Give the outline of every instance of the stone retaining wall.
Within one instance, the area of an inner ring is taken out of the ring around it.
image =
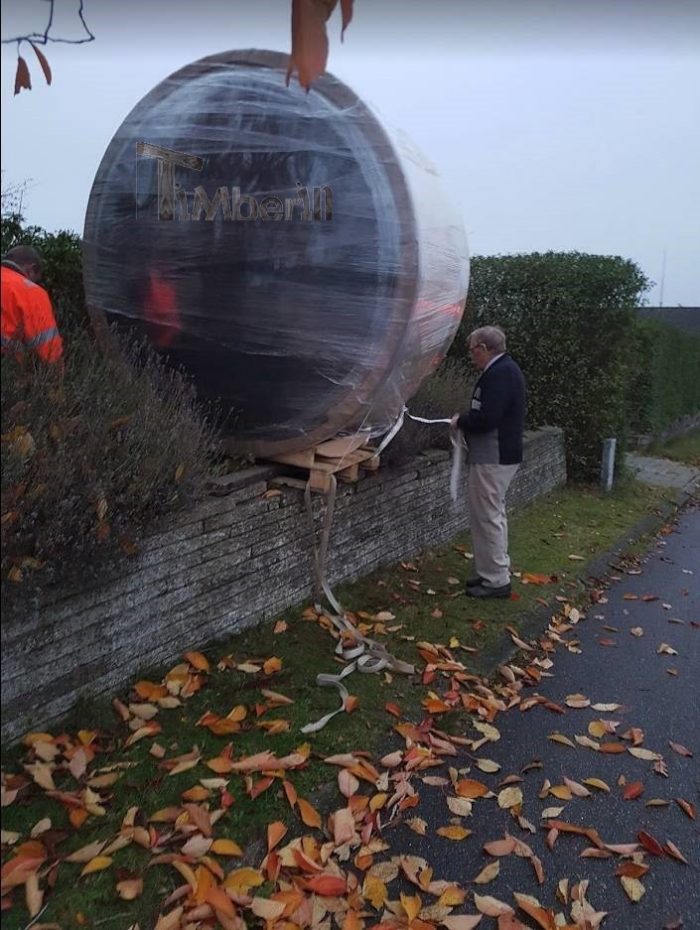
[[[23,617],[5,621],[2,627],[2,738],[12,740],[31,727],[48,726],[67,712],[79,696],[108,692],[125,684],[139,668],[173,661],[187,648],[193,649],[247,627],[269,620],[286,608],[303,602],[311,595],[311,530],[300,490],[284,488],[280,496],[265,496],[280,468],[259,467],[218,479],[215,496],[170,520],[143,543],[140,555],[125,567],[123,574],[102,584],[65,595]],[[449,497],[450,461],[447,452],[424,453],[399,469],[382,469],[351,485],[338,486],[327,572],[331,584],[352,580],[448,540],[468,527],[465,487],[456,506]],[[511,508],[522,506],[566,481],[563,435],[559,429],[550,428],[527,434],[525,459],[508,494]],[[325,504],[323,496],[314,495],[316,525],[319,529]]]

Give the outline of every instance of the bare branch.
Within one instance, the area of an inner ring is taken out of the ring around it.
[[[85,17],[85,0],[80,0],[78,12],[78,17],[86,35],[81,38],[72,39],[50,35],[53,25],[55,6],[55,0],[45,0],[49,5],[49,12],[47,24],[43,32],[34,32],[23,35],[18,35],[2,39],[2,44],[18,43],[18,48],[23,41],[27,41],[36,45],[45,45],[49,43],[82,44],[94,41],[95,37],[88,26]]]

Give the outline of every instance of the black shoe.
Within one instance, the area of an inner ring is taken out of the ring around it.
[[[471,578],[467,579],[464,587],[468,589],[482,584],[483,580],[480,576],[476,575]]]
[[[511,594],[511,584],[499,587],[490,587],[484,584],[480,584],[473,587],[469,587],[466,592],[468,596],[478,598],[510,598]]]

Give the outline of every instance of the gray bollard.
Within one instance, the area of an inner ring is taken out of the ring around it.
[[[603,449],[601,471],[601,487],[604,492],[609,492],[612,488],[613,484],[616,444],[616,438],[608,438],[604,440]]]

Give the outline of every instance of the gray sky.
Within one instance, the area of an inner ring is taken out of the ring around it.
[[[665,250],[664,303],[700,307],[700,4],[695,0],[365,0],[355,0],[355,16],[341,45],[339,10],[332,17],[329,70],[378,108],[387,123],[403,130],[435,162],[454,201],[461,207],[473,255],[572,249],[632,258],[657,285],[647,299],[658,304]],[[290,0],[86,0],[86,17],[97,41],[83,46],[51,45],[46,49],[55,77],[47,88],[30,48],[23,53],[32,71],[33,90],[13,98],[16,47],[2,46],[2,185],[32,179],[24,211],[28,220],[52,230],[66,228],[81,232],[91,184],[105,147],[132,106],[164,77],[190,61],[231,48],[266,48],[290,51]],[[43,0],[7,0],[3,5],[3,38],[43,24],[47,5]],[[57,35],[78,35],[77,0],[57,0]]]

